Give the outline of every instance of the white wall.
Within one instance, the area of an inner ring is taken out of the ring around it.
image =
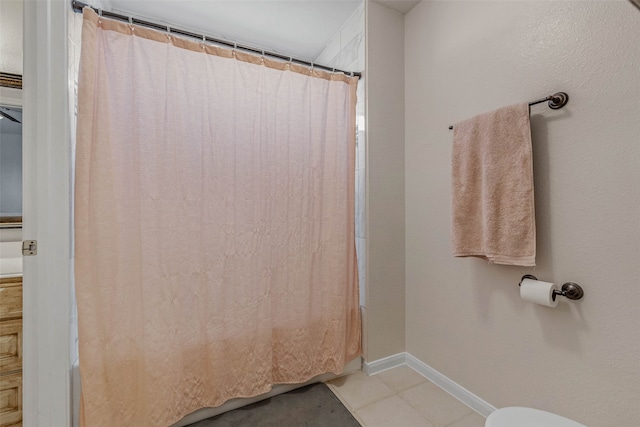
[[[319,55],[314,60],[315,63],[329,67],[333,67],[347,71],[355,71],[360,72],[364,71],[365,62],[364,39],[365,31],[364,0],[356,9],[339,30],[332,36],[327,45]]]
[[[627,2],[534,2],[424,1],[405,16],[406,92],[406,350],[495,406],[521,405],[550,410],[594,427],[631,427],[640,425],[640,285],[640,48],[640,12]],[[453,259],[450,244],[450,161],[452,133],[447,126],[476,114],[514,103],[536,99],[562,89],[570,95],[569,105],[556,112],[541,104],[532,108],[538,252],[536,269],[490,265],[476,258]],[[554,309],[521,302],[517,283],[526,272],[546,281],[575,281],[584,287],[585,299],[576,303],[562,303]]]
[[[7,106],[22,107],[22,89],[4,87],[0,87],[0,104]]]
[[[0,72],[16,74],[22,75],[23,66],[22,51],[23,53],[22,28],[23,0],[2,0],[0,3]]]
[[[363,344],[366,361],[372,361],[405,351],[405,233],[404,166],[405,162],[404,141],[404,22],[402,14],[373,1],[366,1],[366,36],[367,54],[366,63],[367,107],[367,194],[366,198],[367,210],[367,284],[365,308],[363,312],[364,327]]]

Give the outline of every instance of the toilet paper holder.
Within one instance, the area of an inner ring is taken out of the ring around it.
[[[561,290],[554,290],[552,297],[553,301],[555,301],[557,295],[563,296],[571,300],[578,300],[584,297],[584,292],[582,287],[577,284],[573,282],[567,282],[562,285]],[[522,276],[519,287],[524,279],[539,280],[535,276],[528,274],[523,276]]]

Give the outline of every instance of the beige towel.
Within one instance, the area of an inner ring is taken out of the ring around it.
[[[452,158],[453,226],[452,240],[454,257],[474,256],[484,258],[496,264],[535,266],[536,247],[533,181],[533,168],[529,108],[526,102],[479,115],[456,124],[454,130]]]

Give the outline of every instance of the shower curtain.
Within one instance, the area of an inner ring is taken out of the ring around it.
[[[340,373],[346,362],[360,354],[360,325],[354,235],[355,78],[307,68],[187,40],[130,24],[102,18],[85,8],[78,96],[75,208],[75,265],[81,381],[81,426],[167,426],[199,408],[217,406],[229,399],[262,394],[278,383],[300,383],[324,372]]]

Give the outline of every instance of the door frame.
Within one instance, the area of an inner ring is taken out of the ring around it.
[[[71,204],[71,160],[69,105],[69,86],[67,24],[70,3],[66,0],[25,0],[23,11],[23,239],[38,240],[38,255],[23,258],[23,424],[32,427],[62,427],[71,425],[71,349],[70,336],[72,263]]]

